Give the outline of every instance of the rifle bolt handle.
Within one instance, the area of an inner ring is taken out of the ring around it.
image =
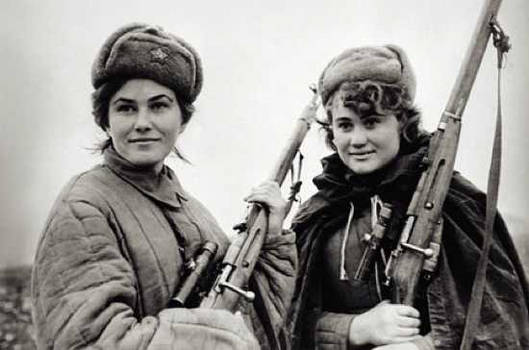
[[[426,258],[428,258],[432,257],[434,253],[433,249],[429,248],[427,248],[425,249],[408,243],[402,242],[401,241],[401,246],[403,246],[403,247],[413,251],[419,253],[423,254]]]
[[[256,294],[251,291],[246,291],[238,287],[227,282],[220,282],[218,287],[223,287],[229,289],[238,294],[247,300],[247,301],[251,302],[255,299],[255,295]]]

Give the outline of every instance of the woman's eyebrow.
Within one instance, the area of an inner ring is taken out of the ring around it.
[[[124,97],[121,97],[117,98],[114,102],[113,100],[112,104],[115,104],[119,102],[130,103],[134,103],[136,102],[132,99],[129,99]]]
[[[337,121],[347,121],[352,120],[352,118],[347,116],[340,116],[335,118],[333,118]]]
[[[358,118],[361,120],[371,118],[375,116],[376,115],[370,114],[366,114],[362,115]]]
[[[165,98],[169,100],[170,102],[174,102],[173,99],[165,94],[161,94],[154,96],[148,99],[149,102],[152,102],[161,99]]]

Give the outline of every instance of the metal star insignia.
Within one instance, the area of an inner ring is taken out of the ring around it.
[[[166,53],[160,48],[157,48],[150,51],[150,52],[152,56],[152,60],[163,64],[169,55]]]

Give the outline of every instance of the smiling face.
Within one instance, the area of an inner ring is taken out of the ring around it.
[[[186,128],[182,121],[182,113],[174,92],[170,89],[151,80],[143,79],[133,79],[126,82],[112,97],[109,104],[107,134],[112,140],[112,144],[117,152],[124,158],[136,165],[142,167],[154,168],[157,172],[161,170],[164,160],[173,148],[177,137]]]
[[[371,173],[382,168],[392,161],[397,155],[399,151],[400,141],[400,124],[394,114],[382,115],[366,115],[361,117],[355,113],[352,108],[345,107],[341,101],[336,101],[331,108],[332,120],[331,127],[333,135],[333,143],[341,160],[356,174],[363,175]]]

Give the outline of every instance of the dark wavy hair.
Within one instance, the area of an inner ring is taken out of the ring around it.
[[[108,114],[110,101],[116,92],[130,79],[128,78],[115,78],[106,82],[93,92],[91,96],[92,104],[92,112],[96,124],[105,132],[109,126]],[[185,124],[190,120],[196,108],[190,103],[184,103],[181,98],[178,98],[177,92],[173,90],[177,99],[182,115],[182,123]],[[111,146],[112,142],[111,138],[108,138],[97,145],[95,149],[102,152],[107,148]],[[172,151],[181,159],[187,161],[180,151],[175,146]]]
[[[421,114],[417,107],[414,106],[401,87],[394,85],[367,80],[363,81],[345,81],[333,92],[324,107],[326,112],[327,120],[317,120],[325,134],[325,141],[327,146],[334,151],[337,149],[333,143],[334,136],[331,127],[333,118],[332,109],[335,103],[342,103],[345,107],[350,108],[361,117],[372,115],[388,115],[393,114],[403,126],[400,139],[400,153],[406,153],[413,148],[417,141],[427,133],[421,126]]]

